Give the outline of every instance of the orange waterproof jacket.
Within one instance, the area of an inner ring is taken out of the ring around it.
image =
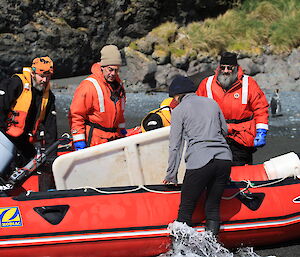
[[[126,98],[124,88],[118,76],[117,79],[118,89],[116,89],[119,93],[119,97],[114,101],[110,98],[113,91],[111,84],[107,83],[101,71],[101,67],[100,63],[96,63],[91,67],[92,75],[82,81],[76,90],[70,107],[69,120],[74,142],[84,140],[88,143],[89,136],[89,132],[91,128],[91,124],[99,124],[92,130],[91,137],[90,146],[101,144],[116,138],[123,137],[120,132],[120,129],[125,128],[124,111]]]
[[[20,96],[16,100],[16,104],[12,107],[12,111],[8,114],[8,124],[6,133],[13,137],[17,137],[23,134],[26,120],[28,113],[32,100],[32,94],[31,74],[32,70],[28,67],[23,67],[23,74],[16,74],[21,80],[23,84],[23,90]],[[30,142],[35,142],[34,135],[35,135],[40,123],[45,119],[46,109],[49,97],[49,92],[50,84],[48,84],[43,94],[40,113],[37,119],[33,130],[31,134]]]
[[[238,68],[238,79],[228,91],[225,91],[216,79],[218,74],[218,68],[216,71],[215,75],[204,79],[200,84],[196,92],[197,95],[212,98],[218,103],[223,113],[228,125],[228,137],[234,140],[238,143],[245,146],[250,147],[254,147],[254,139],[256,135],[256,129],[261,128],[268,130],[268,102],[263,92],[253,78],[244,74],[240,66]]]

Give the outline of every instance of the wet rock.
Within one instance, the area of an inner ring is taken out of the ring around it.
[[[203,72],[210,71],[208,72],[215,70],[217,66],[217,63],[215,62],[209,63],[205,62],[201,62],[198,60],[194,60],[190,62],[189,67],[187,73],[189,75],[194,75],[194,74]]]
[[[154,78],[155,73],[157,70],[157,65],[155,61],[149,58],[145,55],[128,47],[124,48],[126,62],[126,66],[122,68],[121,77],[125,82],[126,87],[134,86],[134,88],[136,84],[141,83],[145,85],[145,88],[156,88],[156,82]]]
[[[158,65],[160,65],[167,64],[170,60],[170,51],[166,50],[156,50],[152,53],[151,57],[155,60]]]
[[[260,65],[258,65],[250,58],[243,58],[238,60],[239,65],[242,67],[245,73],[251,76],[253,76],[257,74],[262,72],[263,70]]]
[[[172,64],[168,64],[166,65],[160,65],[157,67],[157,71],[155,74],[155,79],[157,83],[157,87],[161,89],[163,88],[167,89],[165,90],[167,91],[170,84],[175,75],[180,74],[184,76],[186,76],[186,72],[171,65]]]
[[[147,36],[142,38],[139,40],[137,40],[136,44],[137,50],[147,55],[151,55],[153,53],[154,49],[155,39],[150,35],[152,34],[148,34]]]
[[[171,57],[171,63],[174,67],[179,68],[185,70],[187,70],[189,65],[189,59],[188,55],[180,55],[180,56],[172,54]]]

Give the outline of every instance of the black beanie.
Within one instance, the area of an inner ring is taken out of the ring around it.
[[[221,56],[220,65],[236,65],[234,66],[238,65],[237,60],[237,55],[234,53],[228,52],[224,52]]]
[[[188,93],[195,92],[196,90],[196,88],[193,82],[187,77],[181,75],[177,75],[173,80],[169,88],[169,95],[170,97],[174,97],[175,95]]]

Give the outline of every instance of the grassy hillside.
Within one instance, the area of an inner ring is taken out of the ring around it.
[[[285,53],[300,46],[300,0],[246,0],[239,4],[234,8],[216,18],[211,18],[207,19],[202,22],[193,22],[184,27],[180,27],[175,23],[167,22],[151,31],[145,38],[133,42],[130,46],[135,49],[139,50],[140,42],[152,41],[153,49],[157,54],[179,56],[187,55],[191,57],[198,54],[209,55],[216,55],[225,50],[233,51],[246,54],[261,54],[265,52],[269,53],[278,54]]]

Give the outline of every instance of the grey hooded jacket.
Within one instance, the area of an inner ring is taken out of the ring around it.
[[[221,110],[218,105],[214,100],[204,97],[198,96],[194,93],[189,93],[183,97],[181,102],[172,112],[169,151],[169,163],[165,180],[170,182],[177,183],[177,175],[182,153],[184,141],[186,141],[186,146],[185,160],[187,169],[196,169],[204,167],[211,159],[232,160],[232,155],[229,147],[224,137],[227,133],[227,125]]]

